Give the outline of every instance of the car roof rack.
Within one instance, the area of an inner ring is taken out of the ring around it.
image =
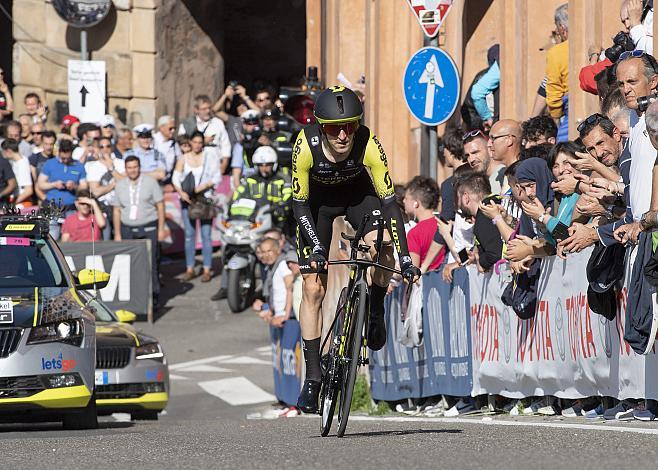
[[[5,205],[2,211],[0,211],[0,233],[7,235],[14,235],[23,234],[36,235],[45,238],[48,236],[51,221],[59,219],[63,213],[62,205],[52,202],[46,202],[40,208],[23,213],[13,205]]]

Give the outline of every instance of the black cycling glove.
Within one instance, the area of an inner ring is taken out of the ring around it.
[[[327,256],[325,248],[320,245],[316,245],[313,250],[308,260],[309,261],[309,265],[314,262],[316,263],[316,268],[317,272],[321,272],[326,268],[327,262]]]
[[[407,280],[409,283],[413,283],[421,276],[421,272],[418,267],[414,266],[409,256],[405,256],[401,258],[400,263],[403,278]]]

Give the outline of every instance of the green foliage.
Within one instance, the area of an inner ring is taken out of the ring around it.
[[[380,416],[392,412],[387,402],[382,401],[375,405],[371,397],[368,381],[365,374],[358,374],[355,383],[351,406],[351,413],[366,413],[370,415],[375,415]]]

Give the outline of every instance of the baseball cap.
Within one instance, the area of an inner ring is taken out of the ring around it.
[[[99,123],[100,127],[116,127],[115,120],[113,116],[109,114],[106,114],[101,118]]]
[[[151,124],[145,123],[143,123],[138,125],[133,128],[133,132],[137,135],[138,139],[140,137],[152,137],[152,133],[153,127]]]
[[[62,128],[66,127],[70,127],[72,124],[80,122],[78,118],[73,115],[69,114],[68,114],[64,116],[62,120],[61,125]]]

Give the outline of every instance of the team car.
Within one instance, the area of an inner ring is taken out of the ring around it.
[[[121,310],[115,313],[99,299],[84,291],[80,296],[94,313],[96,320],[96,369],[95,374],[96,396],[96,405],[99,416],[119,412],[130,413],[133,420],[156,420],[160,411],[164,410],[168,403],[169,385],[169,372],[165,354],[157,339],[138,331],[132,325],[126,324],[135,320],[135,314]]]
[[[66,429],[96,428],[98,422],[94,395],[96,347],[95,317],[79,296],[83,289],[102,288],[108,283],[109,275],[100,271],[83,270],[75,274],[70,271],[59,247],[49,234],[50,219],[45,216],[0,215],[0,419],[4,422],[39,421],[62,421]]]

